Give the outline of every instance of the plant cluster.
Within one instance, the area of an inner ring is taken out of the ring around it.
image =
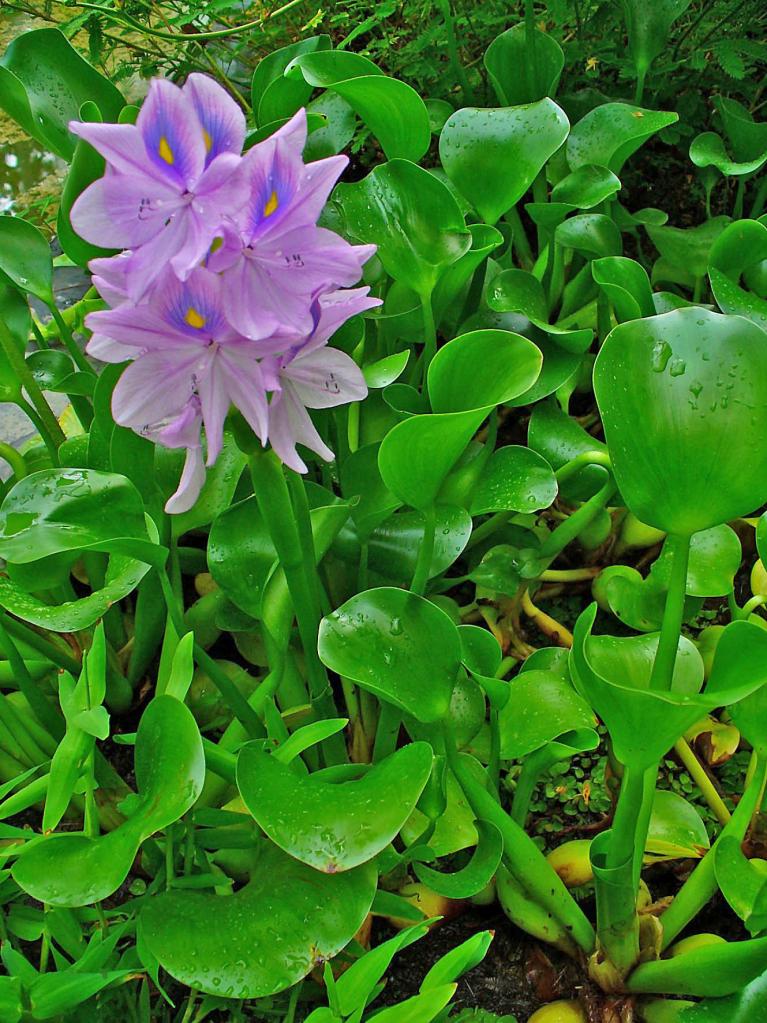
[[[369,59],[318,34],[269,53],[253,70],[247,117],[217,81],[196,71],[179,84],[156,79],[139,111],[53,28],[20,35],[0,61],[0,103],[35,140],[70,163],[56,226],[66,262],[89,268],[92,287],[76,305],[58,309],[48,241],[22,218],[0,217],[0,393],[27,413],[38,434],[24,451],[1,445],[9,469],[0,504],[0,785],[1,1019],[281,1020],[285,1023],[397,1023],[500,1018],[454,1003],[459,979],[486,957],[494,934],[479,930],[438,960],[409,999],[386,1005],[385,978],[397,954],[470,901],[496,905],[520,929],[576,965],[581,996],[540,1007],[532,1021],[691,1023],[760,1019],[767,1011],[767,877],[760,815],[767,781],[767,512],[767,184],[767,128],[734,99],[719,99],[722,131],[697,134],[689,150],[708,192],[734,180],[732,210],[689,228],[671,227],[661,209],[624,206],[621,181],[635,152],[678,122],[678,113],[610,99],[571,120],[555,98],[565,59],[557,40],[536,26],[529,17],[496,36],[482,57],[495,106],[425,99]],[[559,798],[564,764],[582,810],[594,801],[600,816],[566,842],[530,817]],[[657,10],[632,9],[631,51],[639,87],[662,49]],[[336,184],[361,125],[375,143],[373,167]],[[717,899],[736,924],[723,934],[694,932],[694,920]],[[660,863],[676,863],[673,888],[655,888]],[[48,393],[70,398],[61,422],[50,409]],[[686,4],[662,4],[667,27]]]

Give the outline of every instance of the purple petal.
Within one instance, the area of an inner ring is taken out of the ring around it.
[[[139,357],[144,350],[139,347],[126,346],[104,335],[94,334],[86,345],[86,350],[89,355],[103,362],[119,364]]]
[[[153,166],[148,162],[143,139],[136,125],[127,125],[71,121],[68,129],[74,134],[84,139],[98,152],[115,171],[126,174],[139,174],[143,177],[152,175],[159,183],[165,179],[162,173],[155,173]]]
[[[187,448],[185,463],[177,490],[168,500],[164,507],[165,512],[171,514],[177,514],[187,511],[193,507],[199,496],[205,481],[205,468],[201,448],[198,446]]]
[[[341,326],[350,318],[372,308],[382,305],[382,300],[369,295],[369,287],[348,290],[337,290],[323,295],[318,299],[319,313],[316,326],[309,341],[303,348],[301,352],[306,353],[324,345]]]
[[[197,181],[205,165],[206,149],[202,126],[189,97],[170,81],[162,79],[153,79],[150,84],[149,91],[140,111],[136,124],[145,145],[147,155],[154,168],[166,178],[189,188]]]
[[[290,207],[289,214],[291,219],[296,225],[303,224],[316,223],[336,182],[348,164],[348,157],[341,155],[329,157],[306,165],[298,191]]]
[[[273,278],[289,276],[291,288],[299,288],[305,293],[351,286],[359,280],[364,262],[375,252],[375,245],[353,246],[332,231],[312,226],[298,227],[280,238],[258,246],[253,255],[269,272]]]
[[[90,242],[109,248],[134,248],[149,241],[163,229],[163,225],[178,203],[177,194],[165,184],[157,182],[143,174],[111,174],[94,182],[78,197],[71,211],[72,224],[77,233]]]
[[[156,307],[145,305],[136,306],[125,303],[113,309],[93,312],[86,316],[85,326],[95,334],[93,339],[108,338],[121,344],[144,350],[166,350],[170,348],[182,349],[183,355],[191,357],[197,352],[198,357],[202,346],[194,346],[194,341],[190,340],[187,335],[174,328]]]
[[[178,414],[169,421],[158,426],[153,427],[148,431],[152,439],[171,449],[194,447],[200,447],[201,442],[200,438],[202,421],[200,403],[197,397],[193,396]]]
[[[363,400],[367,394],[367,387],[362,372],[350,356],[336,349],[322,348],[305,355],[299,355],[282,370],[281,377],[289,379],[297,398],[308,408],[326,408]]]
[[[226,272],[223,278],[226,296],[227,315],[231,324],[246,337],[257,340],[270,337],[284,326],[290,326],[296,341],[313,328],[306,298],[287,289],[277,289],[268,275],[253,261],[243,258]]]
[[[246,127],[245,117],[239,106],[224,88],[207,75],[193,72],[187,79],[182,91],[189,97],[203,129],[206,152],[206,166],[222,152],[241,153]]]
[[[213,465],[220,453],[223,443],[223,425],[230,406],[230,396],[227,389],[227,377],[222,371],[219,352],[216,357],[212,358],[207,372],[199,377],[197,386],[205,429],[207,444],[207,466]]]
[[[301,443],[327,461],[331,461],[335,458],[332,451],[322,440],[304,407],[293,393],[289,382],[282,391],[274,396],[269,408],[269,419],[270,425],[269,440],[274,450],[283,463],[300,473],[307,472],[307,467],[296,451],[296,444]]]
[[[194,208],[204,217],[216,221],[215,227],[227,218],[234,218],[246,204],[249,196],[249,184],[242,157],[231,153],[222,153],[208,166],[197,183],[193,203]]]
[[[92,275],[92,282],[103,299],[112,307],[119,305],[128,300],[126,274],[131,254],[128,250],[111,257],[102,257],[94,259],[89,262],[88,267]]]
[[[112,400],[112,411],[116,423],[142,431],[150,431],[153,425],[177,414],[193,395],[198,357],[182,359],[174,358],[173,353],[153,352],[142,356],[128,366],[121,376],[114,390]]]
[[[242,414],[257,436],[266,444],[268,428],[268,412],[265,387],[260,362],[249,352],[226,346],[219,351],[219,368],[224,379],[230,400]]]

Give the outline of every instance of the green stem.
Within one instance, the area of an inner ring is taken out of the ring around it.
[[[463,102],[465,106],[471,106],[474,101],[466,72],[461,62],[457,42],[453,16],[449,0],[439,0],[439,5],[444,18],[447,38],[448,55],[451,69],[456,79],[460,83],[463,95]]]
[[[674,750],[697,786],[702,795],[720,823],[724,826],[731,820],[731,814],[709,776],[693,751],[685,739],[681,738],[675,743]]]
[[[0,613],[0,644],[15,674],[20,689],[33,712],[42,725],[56,738],[61,738],[64,733],[64,723],[52,704],[44,695],[29,673],[25,663],[5,626],[7,619],[5,614]]]
[[[45,431],[44,437],[47,435],[55,449],[65,440],[65,436],[30,369],[27,365],[24,354],[20,349],[4,321],[0,317],[0,346],[17,380],[29,397],[38,419]]]
[[[748,786],[734,811],[730,820],[710,849],[696,867],[661,918],[663,929],[662,949],[666,949],[676,937],[707,904],[718,888],[714,867],[715,851],[719,843],[726,836],[735,836],[742,842],[752,817],[761,799],[767,775],[767,758],[760,757]]]
[[[424,335],[424,342],[422,366],[422,378],[425,386],[430,364],[436,352],[436,326],[433,311],[431,294],[420,294]]]
[[[73,674],[78,674],[81,669],[80,662],[53,643],[21,622],[11,617],[6,617],[3,623],[6,630],[11,636],[39,652],[53,664]]]
[[[418,556],[411,586],[412,592],[421,595],[425,592],[429,577],[434,550],[436,526],[436,509],[433,503],[424,511],[424,532],[422,541],[419,547]]]
[[[540,850],[527,834],[502,808],[495,798],[475,776],[469,765],[470,758],[459,754],[450,724],[447,720],[442,726],[448,763],[475,815],[494,824],[502,834],[504,845],[503,860],[508,869],[523,886],[529,896],[555,917],[570,934],[575,943],[588,955],[594,950],[595,938],[594,931],[589,921]]]
[[[511,511],[496,512],[488,519],[473,530],[469,541],[467,545],[467,550],[475,546],[490,536],[509,522],[515,513]]]
[[[317,646],[320,617],[320,609],[314,556],[302,548],[300,534],[281,463],[273,451],[257,451],[249,456],[250,469],[259,510],[268,528],[284,573],[296,617],[305,658],[311,700],[320,718],[338,717],[327,672],[319,657]],[[343,737],[338,734],[321,744],[331,762],[341,762],[347,757]]]
[[[536,88],[537,78],[537,53],[534,8],[534,0],[525,0],[525,48],[526,52],[525,69],[525,75],[529,96],[529,102],[533,102],[539,99]]]
[[[690,545],[690,536],[671,533],[667,536],[666,544],[672,563],[660,637],[651,675],[650,689],[669,691],[671,687],[683,619]]]
[[[641,105],[643,99],[646,75],[646,69],[640,69],[637,74],[637,83],[635,91],[634,102],[637,105]]]
[[[587,527],[602,508],[606,505],[616,488],[612,478],[608,473],[608,478],[605,483],[589,500],[585,502],[552,532],[543,543],[538,553],[538,559],[547,559],[551,562]]]
[[[264,728],[258,716],[243,695],[214,659],[210,657],[200,644],[194,642],[193,651],[194,660],[215,684],[231,711],[239,720],[251,738],[263,738]],[[166,568],[162,566],[157,571],[172,626],[179,638],[185,635],[188,630],[185,625],[181,608],[172,587]]]
[[[9,444],[0,441],[0,457],[7,462],[17,480],[24,478],[27,474],[27,469],[25,461],[22,455],[14,448]]]
[[[402,715],[401,711],[392,704],[382,701],[380,705],[380,712],[376,730],[372,759],[373,763],[378,763],[395,751],[400,730]]]
[[[518,258],[520,266],[524,269],[529,269],[533,266],[534,258],[526,232],[518,211],[516,207],[513,207],[505,213],[504,218],[512,230],[512,244]]]
[[[47,305],[59,330],[61,339],[78,368],[82,371],[90,375],[95,375],[95,371],[88,361],[76,342],[69,326],[65,321],[53,300],[50,303],[46,302]]]

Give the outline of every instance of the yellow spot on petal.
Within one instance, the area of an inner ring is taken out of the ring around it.
[[[198,329],[204,327],[206,320],[195,308],[190,306],[185,315],[185,322],[193,328]]]
[[[263,213],[264,217],[269,217],[276,211],[279,205],[278,197],[276,191],[272,191],[270,196],[263,209]]]
[[[158,150],[159,155],[167,164],[172,165],[174,164],[174,154],[165,136],[162,136],[159,143]]]
[[[210,152],[212,145],[212,140],[210,135],[207,130],[203,129],[203,133],[205,146],[207,152]]]
[[[224,240],[222,236],[218,236],[213,239],[210,248],[210,253],[212,254],[222,247]]]

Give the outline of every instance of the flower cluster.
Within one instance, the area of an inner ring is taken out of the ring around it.
[[[299,442],[326,460],[334,457],[312,423],[306,408],[326,408],[362,399],[367,394],[363,376],[351,357],[327,346],[328,339],[348,318],[380,303],[363,288],[351,289],[375,247],[350,245],[337,234],[317,226],[318,217],[347,160],[341,155],[305,164],[306,118],[303,109],[270,137],[242,153],[246,122],[239,107],[218,84],[203,74],[191,74],[182,88],[164,80],[153,80],[135,124],[72,123],[69,127],[105,157],[106,173],[83,192],[70,212],[74,228],[84,239],[103,247],[123,249],[118,255],[91,261],[92,280],[110,308],[89,314],[85,323],[93,333],[87,351],[104,362],[130,362],[115,388],[112,405],[115,421],[171,448],[187,449],[180,486],[165,508],[175,513],[191,508],[222,446],[224,421],[231,405],[237,408],[264,445],[269,441],[283,462],[300,473],[307,470],[295,447]]]

